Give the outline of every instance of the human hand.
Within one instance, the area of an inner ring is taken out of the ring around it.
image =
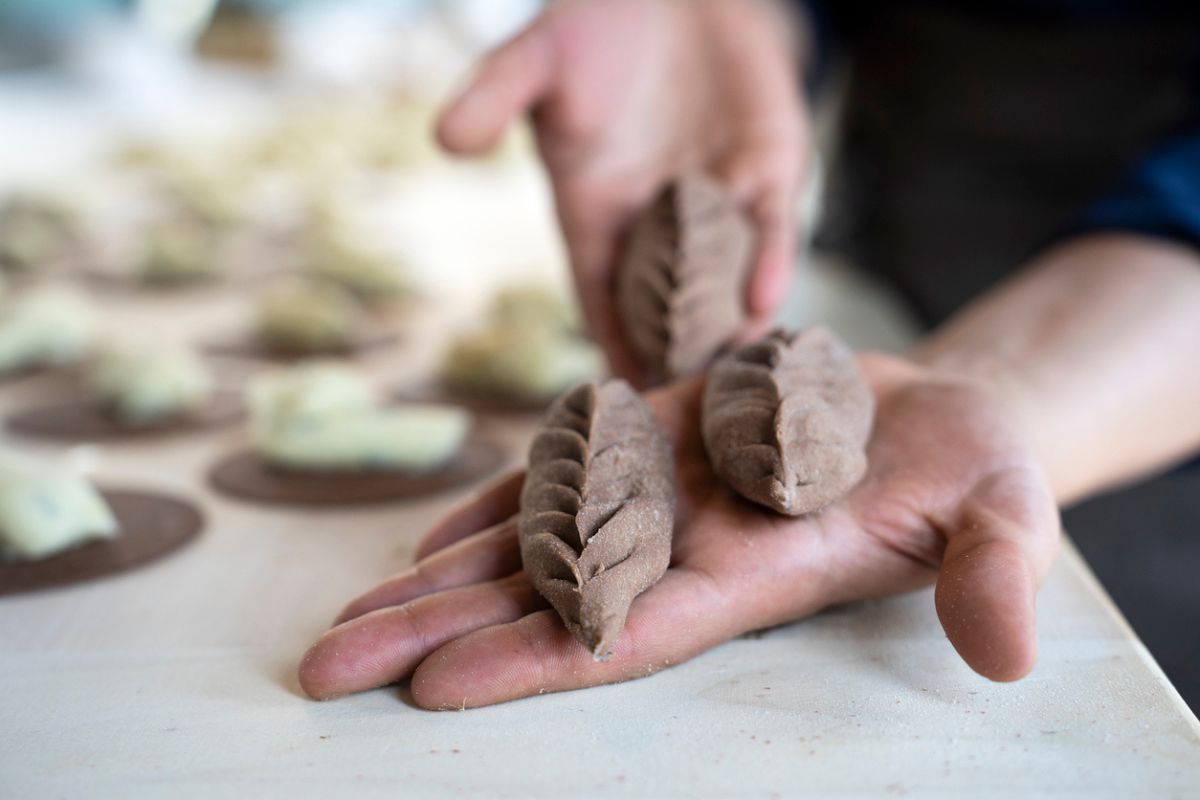
[[[594,336],[609,356],[614,372],[639,384],[646,377],[623,337],[614,304],[614,268],[627,222],[672,178],[687,170],[705,170],[723,181],[754,222],[760,244],[746,298],[750,319],[743,336],[753,338],[762,333],[785,293],[794,252],[793,200],[808,142],[807,125],[797,80],[799,64],[786,13],[776,0],[607,0],[600,2],[554,2],[529,28],[485,58],[469,86],[443,111],[438,130],[439,139],[450,152],[479,155],[495,145],[514,118],[531,112],[540,150],[547,167],[585,316]]]
[[[417,564],[355,600],[305,656],[299,669],[302,688],[314,698],[329,698],[410,678],[415,702],[428,709],[461,708],[644,676],[685,660],[744,632],[799,619],[829,605],[912,590],[936,579],[935,605],[950,641],[973,669],[994,680],[1017,680],[1032,668],[1036,655],[1034,595],[1058,548],[1058,513],[1044,477],[1002,402],[977,385],[948,379],[894,358],[872,354],[859,360],[878,401],[867,476],[847,497],[816,515],[791,519],[742,502],[718,481],[710,469],[699,434],[701,379],[676,384],[647,396],[658,419],[676,446],[678,506],[671,568],[658,583],[635,600],[613,657],[600,663],[566,631],[556,613],[539,598],[521,568],[515,521],[521,476],[512,476],[450,515],[419,545]]]

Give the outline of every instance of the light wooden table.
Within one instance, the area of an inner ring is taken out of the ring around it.
[[[205,507],[209,528],[190,548],[151,568],[73,589],[0,600],[0,798],[89,797],[516,797],[1013,797],[1200,798],[1200,727],[1072,549],[1064,550],[1039,599],[1041,661],[1032,676],[1014,685],[989,684],[962,665],[938,627],[929,592],[830,611],[803,622],[725,644],[691,662],[636,682],[457,713],[426,713],[411,706],[403,689],[388,688],[320,705],[302,698],[295,680],[296,661],[345,600],[409,562],[415,541],[455,495],[387,507],[348,511],[290,511],[223,500],[203,486],[206,467],[243,437],[235,428],[213,435],[99,448],[64,448],[0,441],[0,445],[89,464],[98,480],[184,492]],[[412,184],[385,227],[424,248],[418,266],[443,290],[471,289],[475,299],[443,297],[419,314],[400,349],[367,365],[383,379],[404,380],[430,367],[441,333],[474,313],[485,279],[561,260],[543,186],[527,176],[502,183],[459,185],[442,177]],[[172,299],[108,298],[105,317],[123,332],[203,341],[237,326],[245,298],[228,291]],[[794,321],[821,316],[858,345],[880,345],[888,309],[863,310],[864,289],[835,272],[829,281],[805,284],[788,311]],[[0,386],[0,414],[48,396],[52,380]],[[527,422],[493,426],[518,456],[530,432]],[[825,303],[839,286],[853,294],[853,305]]]
[[[388,688],[328,703],[309,702],[298,692],[296,660],[346,599],[408,562],[419,535],[455,496],[360,511],[299,512],[226,501],[203,487],[206,466],[243,436],[235,429],[214,435],[73,451],[21,443],[22,449],[89,462],[98,479],[183,491],[203,504],[210,519],[206,534],[188,549],[146,570],[68,590],[0,600],[0,797],[444,797],[453,796],[856,797],[861,796],[1194,798],[1200,796],[1200,726],[1070,547],[1050,574],[1039,601],[1041,660],[1031,677],[1014,685],[991,685],[961,664],[937,625],[929,592],[830,611],[807,621],[738,640],[646,680],[464,712],[432,713],[411,706],[403,689]],[[196,335],[234,314],[222,298],[113,301],[122,326],[159,326],[169,316],[180,335]],[[0,388],[0,413],[44,397],[53,383],[36,380]],[[424,335],[373,367],[399,378],[424,351]],[[530,425],[513,422],[492,427],[519,452]]]

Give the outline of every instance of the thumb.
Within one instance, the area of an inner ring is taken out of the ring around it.
[[[958,653],[978,673],[995,681],[1011,681],[1026,676],[1037,660],[1035,595],[1055,556],[1059,541],[1059,520],[1056,506],[1042,475],[1032,469],[1010,468],[983,479],[968,495],[954,529],[950,533],[935,593],[936,608],[945,632]]]
[[[472,155],[484,153],[496,146],[513,119],[529,110],[549,92],[553,78],[553,48],[544,24],[539,19],[524,31],[486,56],[468,86],[443,111],[437,124],[437,136],[443,147],[454,153]]]
[[[780,143],[755,143],[717,165],[717,174],[736,200],[746,211],[755,230],[756,245],[746,289],[745,303],[751,318],[746,340],[756,339],[769,328],[773,317],[786,296],[795,264],[797,243],[797,223],[795,211],[795,198],[803,167],[801,144],[785,136]]]
[[[792,193],[784,188],[779,188],[761,198],[754,208],[753,213],[759,232],[758,252],[747,288],[747,305],[762,334],[771,326],[773,318],[786,296],[791,282],[796,256],[796,225],[792,210]]]

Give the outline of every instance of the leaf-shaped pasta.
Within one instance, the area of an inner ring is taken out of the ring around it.
[[[521,498],[519,536],[524,567],[535,587],[559,613],[568,630],[599,659],[607,658],[618,638],[634,598],[661,578],[669,563],[674,514],[673,463],[670,445],[647,406],[625,381],[614,380],[599,386],[587,383],[563,395],[549,408],[543,426],[531,445],[528,470]]]
[[[718,476],[745,498],[785,514],[798,515],[816,511],[841,497],[861,479],[866,469],[865,448],[873,422],[874,400],[849,347],[824,328],[811,328],[797,334],[779,330],[722,358],[710,372],[702,404],[702,431],[710,463]]]
[[[634,223],[625,256],[618,273],[617,302],[626,335],[639,359],[662,377],[679,377],[701,371],[737,332],[745,320],[744,291],[753,249],[752,227],[730,195],[716,180],[697,174],[683,177],[666,187]]]

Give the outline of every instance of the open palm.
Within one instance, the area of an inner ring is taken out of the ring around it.
[[[521,476],[510,477],[453,513],[421,542],[417,564],[354,601],[302,660],[299,679],[309,695],[323,699],[411,678],[415,701],[428,708],[460,708],[643,676],[680,662],[743,632],[801,618],[831,604],[907,591],[937,579],[936,606],[950,640],[973,668],[992,679],[1011,680],[1027,674],[1035,659],[1034,594],[1058,547],[1058,514],[1043,477],[998,406],[977,388],[939,379],[907,363],[885,356],[864,356],[860,362],[877,395],[878,409],[867,477],[847,498],[815,516],[790,519],[745,503],[718,482],[708,466],[699,435],[700,380],[678,384],[648,396],[651,407],[675,443],[679,500],[671,567],[660,582],[636,599],[612,658],[599,663],[570,636],[521,571],[515,521]]]

